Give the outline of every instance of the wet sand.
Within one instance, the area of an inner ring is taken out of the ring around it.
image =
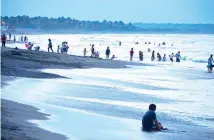
[[[127,67],[124,65],[131,65],[135,63],[124,62],[120,61],[104,60],[96,58],[75,56],[58,54],[54,53],[40,52],[9,48],[5,48],[1,48],[1,87],[7,86],[7,82],[15,79],[19,77],[36,78],[67,78],[60,75],[42,72],[40,71],[41,69],[50,68],[66,69],[83,68],[122,68]],[[53,133],[39,128],[33,124],[26,121],[31,120],[47,120],[48,114],[40,113],[38,109],[27,105],[21,104],[7,100],[1,99],[1,104],[2,114],[1,118],[2,120],[1,127],[2,133],[1,140],[15,140],[19,139],[24,140],[62,140],[67,138],[62,135]]]
[[[2,48],[1,51],[1,68],[2,72],[1,75],[10,76],[20,77],[37,78],[63,78],[62,76],[55,74],[45,73],[38,70],[41,69],[50,68],[63,69],[84,68],[125,68],[127,64],[128,65],[140,65],[142,66],[144,64],[139,64],[121,61],[115,60],[108,60],[96,58],[89,57],[85,57],[69,55],[53,53],[31,51],[20,49],[17,50],[12,48]]]
[[[48,114],[40,113],[38,109],[31,106],[26,105],[7,100],[1,99],[1,140],[62,140],[66,139],[66,137],[62,135],[50,132],[39,128],[35,125],[29,122],[26,121],[29,120],[34,120],[32,119],[41,120],[48,120],[47,116],[49,116]]]

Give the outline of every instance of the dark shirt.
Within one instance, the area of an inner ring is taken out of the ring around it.
[[[142,122],[143,130],[149,131],[153,128],[154,124],[154,120],[156,120],[156,113],[154,111],[150,110],[148,111],[144,114]]]
[[[52,47],[52,42],[50,40],[48,46],[51,47]]]
[[[106,51],[106,55],[110,55],[110,49],[107,49]]]

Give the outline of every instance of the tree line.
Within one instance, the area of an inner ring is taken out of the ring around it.
[[[131,23],[126,24],[122,21],[111,21],[103,20],[102,22],[98,21],[84,21],[86,20],[80,21],[81,20],[72,19],[69,17],[65,18],[65,17],[52,18],[44,17],[37,16],[39,17],[20,16],[12,17],[3,16],[5,17],[1,17],[1,21],[8,26],[9,29],[23,28],[40,29],[76,29],[92,31],[135,31],[138,29]]]

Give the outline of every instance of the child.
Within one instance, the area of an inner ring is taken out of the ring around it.
[[[87,52],[86,48],[84,48],[83,54],[84,52],[84,57],[85,57]]]

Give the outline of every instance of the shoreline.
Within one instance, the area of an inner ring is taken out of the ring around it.
[[[35,125],[35,124],[28,122],[28,120],[48,120],[47,116],[51,116],[50,115],[39,112],[40,109],[27,105],[3,99],[1,99],[1,139],[4,140],[15,140],[19,139],[24,140],[40,140],[44,139],[59,140],[66,140],[67,138],[66,136],[48,131],[40,128]]]
[[[17,49],[5,47],[6,48],[1,48],[1,75],[8,76],[20,77],[33,78],[66,78],[66,77],[55,74],[47,73],[39,71],[39,70],[44,69],[59,69],[90,68],[110,68],[114,69],[121,68],[127,68],[126,64],[127,65],[131,65],[146,66],[146,64],[130,62],[128,62],[117,60],[109,60],[98,58],[87,57],[70,55],[61,54],[44,52],[40,51],[30,51],[21,49]]]
[[[140,64],[115,60],[107,60],[95,58],[67,55],[65,55],[54,53],[30,51],[21,49],[16,50],[16,49],[6,47],[1,49],[1,88],[4,88],[4,86],[7,86],[7,81],[11,81],[17,79],[17,77],[34,78],[68,78],[55,74],[42,72],[39,70],[48,68],[51,69],[55,68],[60,69],[88,68],[127,68],[126,65],[144,65]],[[31,120],[48,120],[47,116],[51,116],[48,114],[40,113],[38,108],[33,107],[29,105],[22,104],[15,102],[7,100],[1,98],[1,102],[2,116],[1,115],[2,122],[1,124],[2,134],[1,138],[4,140],[10,139],[11,140],[19,139],[26,140],[30,139],[35,140],[49,139],[56,140],[62,140],[66,139],[66,136],[44,130],[38,127],[34,124],[26,121]]]

